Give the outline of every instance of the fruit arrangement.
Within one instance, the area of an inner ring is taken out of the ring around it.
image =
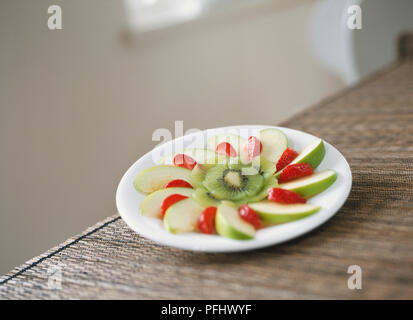
[[[165,229],[172,233],[199,232],[206,234],[218,234],[225,237],[241,240],[253,239],[256,231],[271,225],[289,222],[309,216],[319,211],[321,207],[306,203],[309,198],[325,190],[335,182],[337,175],[333,170],[314,172],[325,156],[325,148],[322,139],[317,139],[299,152],[288,147],[288,138],[278,129],[269,128],[260,131],[258,135],[247,138],[231,134],[219,134],[210,138],[205,149],[188,149],[162,158],[160,165],[143,170],[136,178],[134,184],[136,190],[147,195],[141,205],[141,215],[162,219]]]

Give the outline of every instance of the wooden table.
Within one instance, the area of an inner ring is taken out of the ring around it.
[[[10,299],[89,298],[95,299],[114,298],[236,299],[333,298],[394,298],[413,299],[413,54],[411,37],[404,44],[401,51],[403,58],[399,63],[282,124],[284,126],[302,130],[323,138],[338,148],[349,161],[353,175],[353,189],[344,207],[326,224],[306,235],[284,244],[255,251],[231,254],[212,254],[187,252],[158,245],[133,233],[117,215],[108,218],[75,237],[18,267],[0,279],[0,298]],[[347,285],[348,277],[347,270],[350,265],[360,265],[362,272],[362,290],[350,290]],[[62,279],[60,283],[49,279]]]

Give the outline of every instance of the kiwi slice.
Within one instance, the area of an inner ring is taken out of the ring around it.
[[[189,180],[192,186],[196,188],[201,187],[202,187],[202,181],[204,180],[206,172],[207,171],[203,164],[198,164],[192,169]]]
[[[196,188],[200,187],[204,187],[202,183],[205,177],[205,175],[209,168],[213,167],[215,165],[205,164],[197,164],[193,169],[191,172],[190,177],[189,179],[192,186]]]
[[[251,165],[260,172],[260,174],[267,178],[273,175],[276,171],[276,163],[270,161],[266,158],[262,156],[254,158]]]
[[[225,165],[217,165],[209,169],[206,174],[203,184],[214,198],[222,200],[238,200],[245,199],[256,194],[262,187],[264,182],[264,177],[258,172],[255,174],[243,174],[243,169],[247,168],[246,166],[239,164],[229,164]]]
[[[264,184],[262,188],[257,194],[250,197],[247,200],[248,203],[251,203],[260,201],[266,198],[268,193],[268,189],[272,188],[277,187],[278,183],[278,182],[277,178],[273,175],[269,175],[265,180]]]
[[[213,197],[209,191],[203,187],[198,187],[200,188],[196,188],[192,196],[195,201],[200,205],[204,207],[217,206],[220,204],[220,201]]]

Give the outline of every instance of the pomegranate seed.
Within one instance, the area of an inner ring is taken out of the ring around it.
[[[250,160],[257,156],[261,153],[262,149],[262,144],[259,139],[253,136],[250,136],[248,139],[247,144],[248,156],[249,160]]]
[[[286,204],[302,203],[306,203],[306,199],[302,197],[297,193],[292,191],[280,188],[272,188],[268,190],[268,199],[275,202]]]
[[[287,148],[283,153],[278,161],[276,166],[276,170],[279,171],[281,170],[291,163],[298,155],[298,153],[294,150],[291,148]]]
[[[187,155],[183,154],[176,154],[173,160],[175,166],[182,167],[191,170],[194,168],[197,163],[193,158]]]
[[[185,196],[184,196],[180,194],[172,194],[164,199],[161,206],[162,215],[162,219],[164,217],[165,213],[169,207],[178,202],[189,197]]]
[[[230,143],[226,142],[222,142],[216,146],[216,152],[219,154],[227,155],[231,157],[235,157],[237,156],[237,152],[236,151]]]
[[[180,179],[176,179],[171,181],[164,186],[164,188],[178,187],[189,188],[193,188],[191,184],[184,180]]]
[[[287,182],[295,179],[310,175],[314,173],[313,169],[312,169],[311,165],[310,165],[306,163],[296,163],[298,164],[293,164],[288,166],[284,168],[279,177],[278,182],[281,183]]]
[[[203,210],[203,211],[199,217],[197,223],[198,228],[200,232],[207,234],[213,234],[215,231],[215,219],[217,208],[213,206],[212,206]]]
[[[257,229],[264,227],[256,212],[247,205],[242,205],[239,209],[238,211],[241,218],[245,221],[251,224]]]

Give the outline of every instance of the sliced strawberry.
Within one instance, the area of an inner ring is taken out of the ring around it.
[[[280,188],[272,188],[268,190],[268,199],[272,201],[284,204],[305,203],[306,203],[306,200],[297,193],[292,191]]]
[[[187,198],[189,197],[185,196],[184,196],[180,194],[172,194],[164,199],[161,206],[162,216],[163,218],[165,214],[165,213],[169,207],[176,203],[177,202]]]
[[[180,179],[176,179],[171,181],[164,186],[164,188],[178,187],[189,188],[193,188],[191,184],[184,180]]]
[[[212,206],[203,210],[203,211],[199,217],[197,223],[198,228],[200,232],[207,234],[213,234],[215,231],[215,219],[217,208],[213,206]]]
[[[248,156],[249,160],[251,160],[257,156],[261,154],[262,148],[262,144],[259,139],[253,136],[248,137],[247,146]]]
[[[218,154],[227,155],[231,157],[235,157],[237,156],[237,152],[236,151],[230,143],[226,142],[221,142],[223,143],[219,143],[216,147],[216,151]]]
[[[291,163],[298,155],[298,153],[294,150],[291,148],[287,148],[283,153],[278,161],[276,166],[276,170],[279,171],[281,170]]]
[[[247,205],[242,205],[238,210],[239,216],[245,221],[251,224],[257,229],[264,227],[257,213]]]
[[[310,164],[304,163],[296,163],[298,164],[293,164],[286,167],[281,173],[278,180],[279,183],[283,183],[289,181],[306,176],[313,174],[314,172]]]
[[[187,155],[183,154],[176,154],[173,160],[175,166],[182,167],[191,170],[194,168],[197,163],[193,158]]]

